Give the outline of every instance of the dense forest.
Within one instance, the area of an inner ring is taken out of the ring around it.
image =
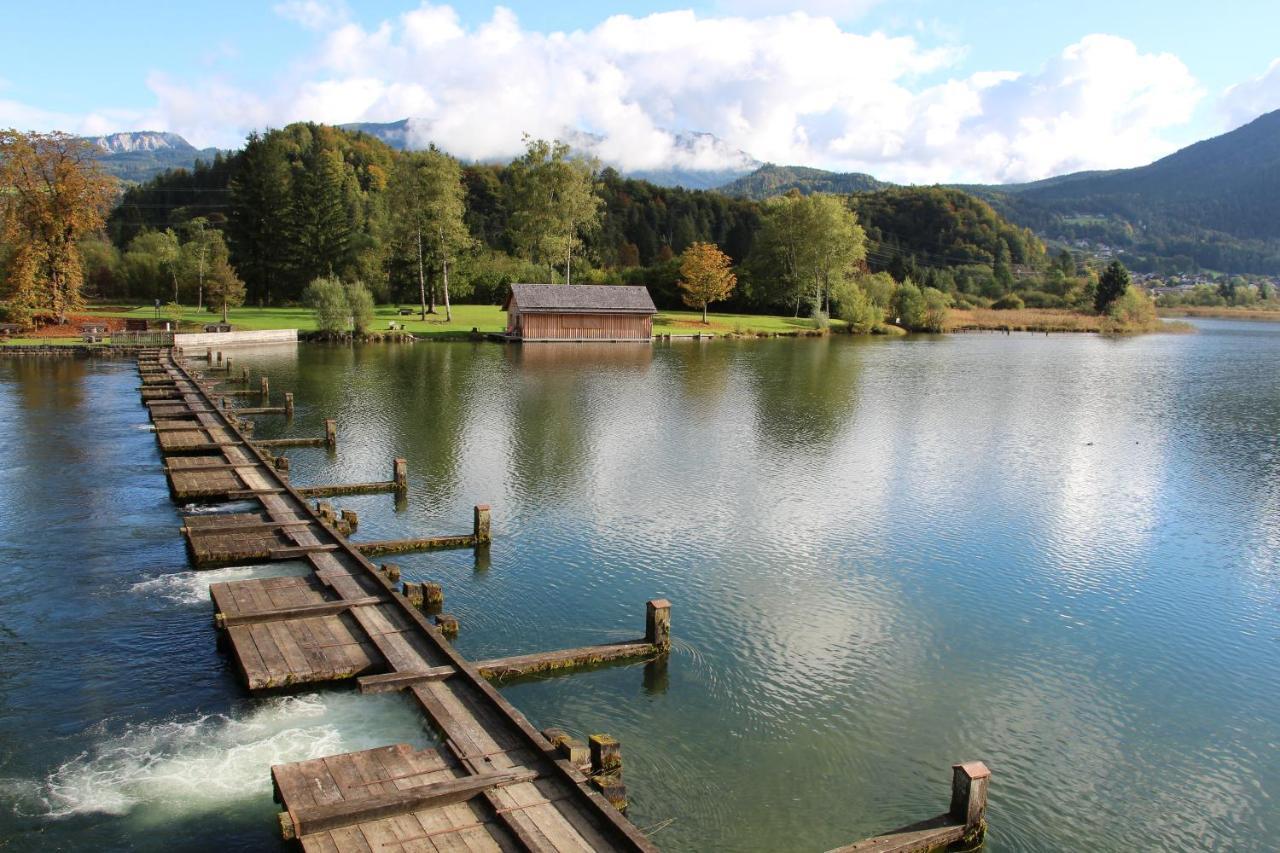
[[[415,301],[420,285],[437,297],[444,255],[423,260],[405,234],[396,206],[398,169],[413,154],[397,151],[369,134],[317,124],[296,124],[249,137],[244,148],[128,188],[108,219],[109,244],[89,246],[89,278],[98,296],[113,298],[172,298],[175,278],[145,256],[163,243],[156,235],[173,234],[169,244],[181,244],[195,222],[224,233],[232,265],[244,280],[250,305],[298,302],[310,281],[328,275],[363,281],[380,301]],[[723,307],[752,311],[828,310],[831,285],[803,288],[772,252],[757,246],[772,202],[712,191],[665,187],[603,169],[591,175],[593,197],[568,246],[540,251],[521,236],[525,223],[515,208],[521,165],[458,164],[467,237],[457,243],[449,284],[455,298],[498,301],[510,281],[534,280],[645,283],[663,308],[680,306],[680,256],[695,243],[713,243],[725,252],[738,270],[740,285]],[[957,304],[984,304],[1016,291],[1053,292],[1036,277],[1054,268],[1076,273],[1074,262],[1048,265],[1043,246],[1029,231],[1009,224],[987,202],[955,189],[890,187],[854,182],[859,192],[834,195],[856,218],[867,238],[856,267],[866,273],[882,271],[954,294]]]
[[[956,188],[985,199],[999,215],[1050,240],[1070,245],[1082,241],[1111,248],[1132,269],[1161,273],[1207,270],[1248,273],[1280,273],[1280,110],[1223,135],[1191,145],[1149,165],[1135,168],[1071,174],[1023,184],[995,185],[963,185]],[[855,192],[886,187],[860,173],[839,174],[816,169],[767,166],[724,187],[727,193],[759,199],[792,190],[803,192]]]

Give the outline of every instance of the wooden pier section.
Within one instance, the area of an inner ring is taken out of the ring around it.
[[[329,525],[281,475],[268,453],[248,439],[230,413],[222,411],[185,363],[167,349],[143,353],[139,360],[144,398],[158,427],[157,437],[175,499],[239,499],[257,502],[256,511],[186,517],[182,526],[194,559],[208,566],[251,551],[257,561],[302,560],[311,564],[311,574],[213,584],[211,592],[230,652],[251,691],[354,678],[363,692],[404,691],[439,738],[437,748],[421,750],[399,745],[272,767],[284,837],[298,840],[304,850],[344,853],[402,850],[654,851],[655,847],[610,802],[618,774],[588,775],[496,691],[476,665],[462,657],[420,610],[409,603],[359,550]],[[631,644],[635,654],[652,655],[666,652],[669,605],[652,602],[648,641]]]

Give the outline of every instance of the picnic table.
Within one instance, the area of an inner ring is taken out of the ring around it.
[[[398,312],[400,316],[409,316],[415,313],[415,309],[409,308],[401,307]]]
[[[228,333],[232,331],[232,327],[230,324],[218,323],[212,323],[210,324],[205,324],[203,328],[205,333]]]

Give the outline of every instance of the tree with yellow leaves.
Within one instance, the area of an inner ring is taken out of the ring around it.
[[[78,244],[81,237],[101,229],[115,192],[115,180],[103,173],[94,159],[92,143],[65,133],[21,133],[15,130],[0,130],[0,237],[13,251],[0,295],[19,311],[43,310],[61,318],[82,305],[83,268]]]
[[[709,303],[726,299],[736,286],[737,277],[731,270],[731,259],[713,243],[694,242],[683,252],[678,285],[683,292],[684,303],[690,307],[702,309],[703,323],[708,324],[707,307]]]

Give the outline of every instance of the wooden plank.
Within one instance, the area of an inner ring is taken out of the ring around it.
[[[660,654],[662,649],[642,640],[616,644],[606,644],[549,652],[528,654],[481,661],[474,664],[480,674],[489,679],[509,677],[592,665],[612,661],[649,657]]]
[[[310,520],[301,519],[296,521],[248,522],[202,525],[195,527],[185,526],[179,529],[182,534],[187,535],[205,536],[218,534],[233,533],[264,532],[312,526],[314,522]]]
[[[219,627],[248,624],[268,623],[341,613],[351,608],[385,603],[385,600],[375,597],[366,597],[359,599],[348,599],[285,607],[278,607],[249,612],[243,610],[235,614],[219,614]]]
[[[271,549],[269,555],[271,560],[290,560],[310,554],[337,551],[341,545],[330,543],[328,544],[300,545],[290,547]]]
[[[457,670],[449,665],[418,671],[399,671],[390,673],[364,676],[356,679],[361,693],[376,693],[397,691],[424,682],[442,680],[456,674]]]
[[[961,840],[965,831],[965,824],[955,822],[948,813],[883,835],[860,841],[834,850],[828,853],[920,853],[937,850]]]
[[[538,778],[538,771],[518,771],[475,774],[441,782],[432,783],[390,793],[380,793],[361,800],[347,800],[331,805],[289,809],[298,837],[317,832],[331,830],[361,822],[466,800],[488,789],[529,782]],[[346,760],[341,772],[348,778],[357,773],[353,760],[348,756],[337,756]],[[331,767],[336,763],[326,758]]]

